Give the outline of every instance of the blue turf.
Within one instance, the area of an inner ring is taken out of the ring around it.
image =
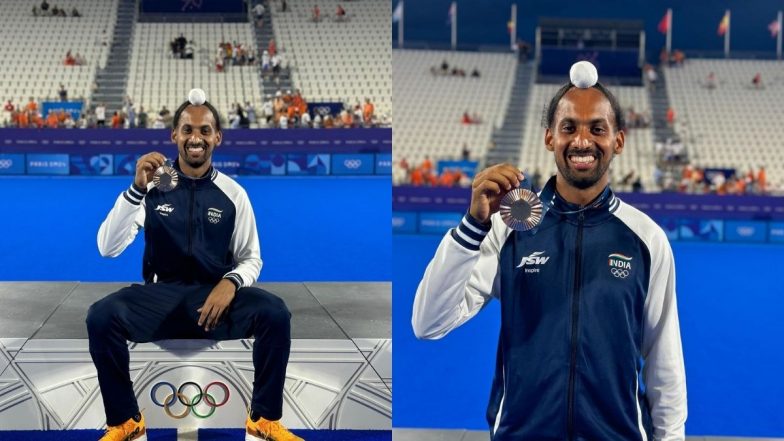
[[[242,177],[237,180],[246,189],[256,214],[264,265],[260,277],[261,282],[338,281],[390,281],[391,239],[391,181],[389,177],[368,176],[364,177]],[[141,236],[121,255],[114,259],[102,258],[98,253],[96,239],[98,228],[117,198],[131,183],[131,177],[0,177],[0,189],[5,194],[0,219],[0,281],[140,281],[143,240]]]

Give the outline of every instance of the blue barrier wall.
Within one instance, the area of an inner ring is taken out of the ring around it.
[[[779,377],[780,366],[784,365],[784,354],[781,350],[784,275],[780,269],[784,256],[784,245],[724,244],[675,242],[673,246],[676,265],[677,293],[687,377],[689,412],[686,434],[697,435],[784,437],[784,426],[780,397],[784,395],[784,385]],[[440,241],[440,235],[393,235],[393,304],[395,355],[392,362],[396,378],[394,427],[414,427],[487,429],[484,418],[494,366],[500,311],[498,302],[493,302],[469,322],[440,341],[417,341],[411,329],[410,318],[414,295],[421,275]]]
[[[390,281],[391,235],[389,224],[390,215],[391,181],[389,177],[290,177],[241,177],[237,180],[247,190],[256,214],[264,263],[260,281]],[[0,280],[42,281],[65,280],[94,281],[132,281],[141,279],[142,235],[117,259],[102,258],[97,251],[96,236],[98,228],[120,193],[130,185],[132,178],[128,177],[0,177],[0,190],[5,195],[0,220]]]

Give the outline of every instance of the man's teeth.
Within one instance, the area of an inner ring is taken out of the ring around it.
[[[592,156],[571,156],[570,158],[572,162],[579,163],[590,163],[594,161],[596,159]]]

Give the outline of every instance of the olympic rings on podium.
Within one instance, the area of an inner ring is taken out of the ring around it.
[[[197,418],[207,418],[213,415],[217,408],[224,405],[229,401],[230,393],[228,386],[224,383],[219,381],[210,382],[204,389],[197,383],[192,381],[183,382],[177,389],[170,382],[160,381],[151,388],[150,395],[153,404],[163,408],[164,412],[173,419],[181,419],[187,416],[192,412]],[[213,385],[223,390],[224,394],[224,398],[220,403],[216,402],[214,397],[208,392]],[[156,393],[162,386],[167,386],[172,390],[161,403],[156,397]],[[174,414],[169,408],[178,401],[185,406],[185,410],[179,414]],[[199,414],[195,407],[203,400],[210,409],[206,414]],[[195,387],[198,392],[190,398],[185,395],[184,390],[189,386]]]

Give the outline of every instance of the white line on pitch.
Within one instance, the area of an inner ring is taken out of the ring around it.
[[[198,428],[177,428],[177,441],[198,441]]]

